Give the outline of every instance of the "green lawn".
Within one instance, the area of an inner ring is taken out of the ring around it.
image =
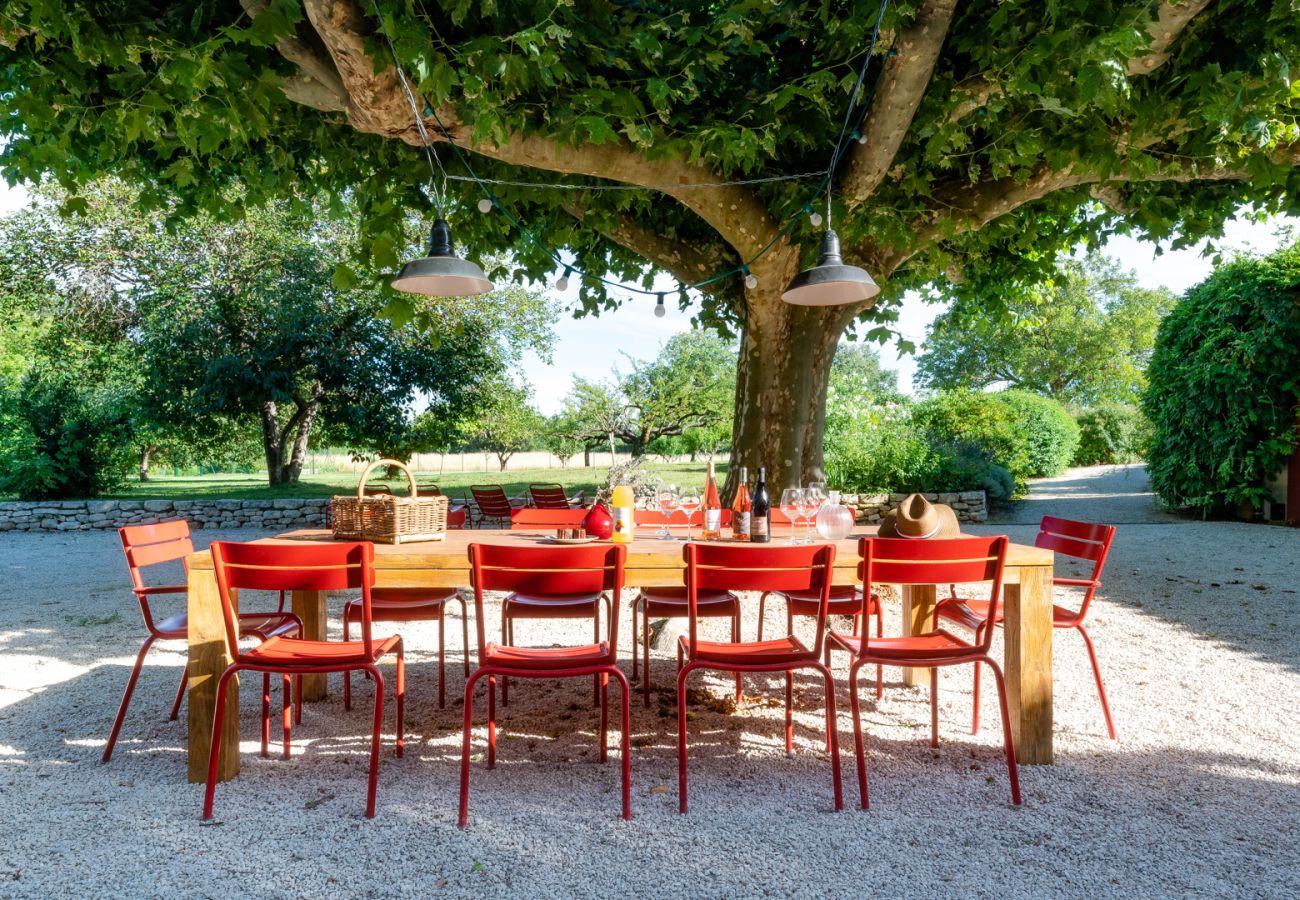
[[[263,476],[236,474],[216,474],[194,477],[156,477],[145,483],[131,482],[118,492],[104,495],[105,499],[245,499],[322,498],[355,491],[358,475],[354,473],[303,474],[299,484],[270,488]],[[606,467],[596,466],[590,468],[572,467],[565,469],[525,469],[502,472],[473,472],[415,473],[419,483],[437,483],[444,492],[454,495],[466,492],[470,484],[502,484],[510,495],[525,492],[529,483],[561,483],[572,493],[581,490],[591,492],[605,479]],[[663,475],[665,480],[702,486],[705,479],[706,462],[646,465],[646,469]],[[406,479],[389,480],[373,477],[369,483],[387,483],[398,493],[406,493]],[[726,464],[718,464],[718,480],[725,480]]]

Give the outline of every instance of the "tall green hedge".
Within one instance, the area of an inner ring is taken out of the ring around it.
[[[1208,279],[1190,289],[1162,322],[1148,371],[1149,386],[1142,402],[1154,430],[1147,458],[1153,489],[1168,506],[1216,509],[1243,502],[1257,503],[1267,492],[1263,483],[1281,468],[1297,444],[1297,409],[1300,405],[1300,248],[1298,244],[1264,259],[1241,258],[1215,271]]]

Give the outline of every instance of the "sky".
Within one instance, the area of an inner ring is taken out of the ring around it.
[[[577,299],[576,278],[566,293],[547,288],[552,302],[562,310],[555,326],[556,341],[550,363],[529,352],[523,362],[523,377],[533,387],[535,405],[546,415],[559,410],[575,375],[595,380],[609,378],[615,369],[628,371],[628,356],[640,359],[653,358],[670,336],[690,329],[691,308],[679,310],[676,303],[676,281],[661,275],[653,289],[667,292],[667,314],[661,318],[654,317],[655,297],[629,294],[627,303],[600,316],[574,319],[567,308]],[[1156,245],[1127,237],[1114,239],[1101,249],[1135,272],[1144,287],[1164,286],[1179,294],[1208,275],[1212,268],[1211,259],[1202,256],[1205,241],[1191,248],[1156,255]],[[1280,228],[1287,225],[1300,229],[1300,219],[1278,219],[1258,224],[1241,218],[1228,224],[1224,238],[1216,244],[1221,251],[1267,254],[1281,245]],[[941,304],[928,304],[911,292],[904,299],[896,328],[920,350],[928,325],[945,307]],[[895,342],[879,348],[883,365],[898,371],[900,388],[911,393],[915,363],[913,354],[899,354]],[[25,192],[0,185],[0,214],[13,210],[27,201]]]

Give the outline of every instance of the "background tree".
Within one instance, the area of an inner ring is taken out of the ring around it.
[[[830,376],[830,386],[845,398],[855,398],[861,402],[888,403],[901,401],[903,396],[899,390],[897,371],[883,368],[878,351],[870,346],[857,342],[841,344],[836,353]]]
[[[754,288],[737,275],[705,286],[699,323],[740,333],[732,463],[769,466],[770,487],[821,473],[825,397],[832,358],[847,325],[865,320],[869,337],[885,338],[904,290],[957,276],[1006,283],[1050,270],[1057,254],[1117,232],[1189,242],[1213,234],[1246,202],[1265,213],[1297,208],[1300,137],[1288,60],[1300,59],[1300,22],[1283,0],[1063,0],[919,0],[890,7],[867,92],[848,96],[873,25],[870,6],[813,2],[530,6],[385,0],[378,12],[421,96],[423,123],[460,173],[466,161],[487,177],[558,183],[625,183],[644,191],[598,192],[496,186],[494,193],[514,218],[594,272],[648,282],[650,265],[689,284],[749,264]],[[356,0],[296,0],[188,5],[132,0],[105,16],[92,6],[32,0],[7,8],[0,24],[0,117],[8,134],[0,165],[8,179],[81,184],[110,170],[143,184],[147,204],[178,196],[178,211],[232,211],[231,183],[244,184],[247,202],[325,191],[356,200],[364,224],[360,252],[382,270],[398,263],[408,209],[427,214],[426,179],[408,145],[421,141],[371,7]],[[849,120],[868,139],[849,145],[835,174],[833,202],[848,261],[865,265],[886,287],[875,307],[797,308],[781,303],[780,290],[814,252],[816,231],[805,215],[819,179],[700,187],[743,177],[792,176],[825,168],[849,100],[861,100]],[[499,216],[456,216],[458,234],[476,254],[511,249],[521,278],[547,279],[557,257]],[[602,284],[586,278],[579,289],[583,310],[601,312],[618,303]],[[473,203],[482,195],[469,189],[452,204]]]
[[[608,382],[597,382],[575,375],[572,387],[566,398],[562,415],[569,421],[580,424],[580,430],[576,432],[589,448],[593,442],[604,442],[608,448],[611,466],[616,464],[616,441],[624,429],[625,407],[618,387]]]
[[[584,450],[587,443],[583,436],[585,431],[581,423],[574,418],[567,409],[547,418],[542,424],[541,440],[546,449],[559,461],[562,467],[566,467],[572,458]]]
[[[483,398],[477,406],[474,417],[465,424],[464,431],[476,447],[496,456],[500,470],[504,471],[509,459],[517,452],[528,449],[542,440],[542,418],[532,405],[531,389],[505,380],[501,380],[481,387]]]
[[[1166,289],[1145,289],[1138,285],[1136,272],[1123,270],[1116,262],[1094,252],[1083,259],[1062,259],[1056,272],[1044,281],[997,286],[986,283],[952,288],[953,307],[933,322],[916,365],[919,384],[934,389],[980,389],[999,384],[1039,393],[1061,401],[1086,406],[1108,401],[1135,403],[1146,385],[1145,373],[1161,317],[1174,305],[1174,295]],[[997,297],[985,296],[989,289],[997,290]]]

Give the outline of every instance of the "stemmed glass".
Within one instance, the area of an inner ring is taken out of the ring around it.
[[[804,502],[804,491],[796,487],[788,487],[783,490],[780,502],[780,508],[790,522],[792,529],[788,543],[793,545],[803,543],[798,537],[795,527],[799,518],[802,514]]]
[[[665,514],[657,536],[661,540],[673,540],[672,534],[669,529],[669,525],[673,512],[679,507],[679,491],[677,485],[669,484],[661,487],[656,494],[656,500],[660,510]]]
[[[824,490],[816,486],[816,484],[811,484],[802,491],[802,495],[799,512],[805,523],[805,531],[803,543],[812,544],[811,532],[812,522],[817,513],[826,500]]]
[[[692,539],[693,513],[701,506],[701,492],[696,488],[683,488],[679,500],[679,506],[687,514],[687,535],[685,540],[689,543]]]

